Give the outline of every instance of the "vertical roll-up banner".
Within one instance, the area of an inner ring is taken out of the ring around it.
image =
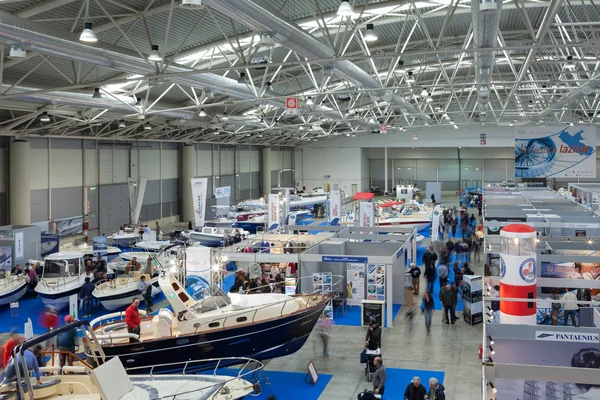
[[[130,221],[131,223],[135,223],[134,221],[136,197],[136,192],[135,188],[137,181],[130,177],[128,180],[129,201],[130,205]]]
[[[369,202],[360,202],[360,206],[359,227],[373,227],[373,203]]]
[[[268,201],[268,230],[273,230],[278,228],[280,220],[280,198],[279,194],[269,194]]]
[[[206,204],[207,188],[208,178],[195,178],[191,180],[193,202],[195,221],[195,225],[199,227],[203,227],[205,222],[205,214]]]
[[[434,242],[439,240],[440,219],[441,213],[440,209],[440,205],[436,205],[433,211],[432,220],[431,237],[431,241]]]
[[[340,190],[332,190],[329,194],[330,225],[335,226],[339,225],[341,216],[341,195]]]
[[[135,207],[135,212],[133,216],[133,223],[136,224],[139,222],[140,215],[143,202],[143,197],[144,197],[147,180],[147,178],[140,178],[139,182],[138,183],[137,193]]]

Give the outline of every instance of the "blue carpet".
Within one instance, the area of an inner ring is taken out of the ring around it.
[[[18,312],[14,312],[7,306],[0,307],[0,332],[5,333],[13,330],[20,333],[24,333],[24,325],[29,317],[32,321],[34,334],[41,334],[47,330],[39,324],[40,314],[44,309],[44,306],[41,297],[34,298],[20,299]],[[92,309],[92,317],[87,319],[90,320],[100,316],[119,311],[124,311],[126,307],[117,310],[109,311],[100,305]],[[59,311],[59,323],[62,324],[69,308],[67,307]],[[154,299],[155,304],[165,299],[164,295],[160,292]],[[143,301],[139,309],[145,309]],[[78,311],[82,314],[82,308]]]
[[[314,223],[315,223],[316,220],[311,218],[308,218],[297,222],[296,224],[299,225],[310,225]]]
[[[308,233],[311,234],[318,234],[324,231],[320,230],[309,230]],[[328,220],[323,222],[318,224],[318,226],[328,226],[329,224]]]
[[[386,380],[385,393],[382,397],[387,400],[397,399],[401,399],[405,391],[407,386],[415,376],[420,376],[422,385],[429,391],[429,378],[434,377],[442,384],[445,376],[443,371],[414,370],[391,368],[386,368],[387,378]],[[383,358],[385,365],[385,355],[384,353]],[[367,387],[364,389],[371,389],[371,387]]]
[[[361,310],[360,306],[351,305],[346,307],[346,311],[345,315],[342,315],[341,309],[336,309],[334,312],[334,320],[335,324],[339,325],[352,326],[361,326]],[[401,306],[400,304],[393,304],[393,319],[395,318],[400,310]],[[387,327],[387,323],[385,323],[383,327]],[[387,316],[385,319],[387,320]]]
[[[332,375],[320,374],[317,382],[314,386],[310,378],[306,376],[306,373],[273,371],[264,371],[262,375],[267,378],[259,380],[262,390],[261,395],[252,398],[257,399],[266,399],[270,396],[274,396],[275,399],[296,400],[318,400],[327,385],[332,377]],[[234,369],[220,369],[218,374],[236,376],[240,370]],[[317,372],[319,372],[319,366],[315,365]],[[206,373],[212,375],[212,371]]]

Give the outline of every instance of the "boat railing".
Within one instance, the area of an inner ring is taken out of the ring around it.
[[[126,318],[126,311],[121,311],[100,316],[90,321],[90,330],[94,330],[94,328],[105,323],[109,324],[120,323],[124,323]],[[139,339],[139,335],[131,333],[114,333],[110,332],[110,333],[103,335],[96,335],[96,338],[100,340],[107,340],[113,345],[113,340],[126,338]],[[145,310],[139,310],[140,316],[145,317],[147,316]]]
[[[74,275],[54,277],[49,278],[47,277],[43,277],[39,278],[39,282],[48,289],[56,289],[60,287],[66,286],[67,284],[72,282],[76,280],[80,280],[82,275],[83,274],[78,274]],[[52,279],[52,281],[48,280]]]
[[[189,369],[190,373],[194,373],[200,369],[209,369],[202,366],[211,366],[213,376],[217,376],[219,368],[227,368],[236,365],[242,365],[237,371],[236,376],[231,378],[238,379],[243,378],[256,373],[264,368],[264,364],[257,360],[245,357],[226,357],[224,358],[214,358],[199,360],[193,360],[181,362],[158,364],[150,366],[131,367],[126,369],[127,372],[139,370],[146,370],[150,367],[149,375],[154,375],[154,369],[163,369],[166,367],[172,367],[168,369],[180,369],[176,366],[182,366],[181,370],[181,374],[186,375]]]
[[[1,279],[0,280],[0,288],[4,289],[10,287],[8,286],[12,286],[15,282],[25,282],[24,276],[22,274],[20,275],[14,275],[6,276],[5,278]]]

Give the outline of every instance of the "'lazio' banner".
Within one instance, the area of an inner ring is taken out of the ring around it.
[[[272,230],[277,229],[280,223],[280,198],[279,194],[269,194],[268,199],[268,230]]]
[[[333,227],[339,225],[340,220],[341,216],[341,194],[340,190],[332,190],[329,194],[329,211],[330,215],[329,216],[330,223]]]
[[[195,221],[195,225],[198,227],[203,227],[205,222],[206,198],[207,194],[207,190],[208,178],[195,178],[191,180],[193,202]]]
[[[524,127],[516,129],[515,144],[515,178],[545,178],[549,177],[590,178],[596,178],[596,126],[584,125],[568,126],[564,128],[554,127]]]
[[[374,223],[373,219],[374,217],[374,212],[373,203],[369,202],[360,202],[360,211],[359,222],[358,226],[363,227],[373,227]]]

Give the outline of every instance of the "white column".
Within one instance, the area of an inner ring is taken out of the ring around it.
[[[182,183],[181,181],[182,189],[182,218],[184,222],[193,221],[194,217],[193,203],[191,185],[191,179],[195,177],[196,167],[196,155],[194,145],[189,145],[187,144],[183,146],[182,155]]]
[[[262,163],[261,167],[262,181],[262,193],[266,199],[271,192],[271,147],[264,147],[262,151]]]
[[[30,150],[30,143],[24,140],[16,140],[10,143],[10,179],[9,183],[10,215],[10,224],[15,225],[29,225],[31,221],[30,175],[30,165],[31,161]]]
[[[388,194],[388,162],[387,147],[385,147],[384,150],[384,178],[385,182],[384,187],[384,193]]]

